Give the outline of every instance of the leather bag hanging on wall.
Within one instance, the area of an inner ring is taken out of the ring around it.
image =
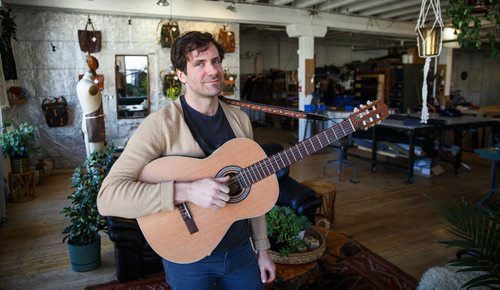
[[[234,32],[231,31],[227,31],[225,26],[222,28],[220,28],[218,36],[218,42],[223,46],[225,54],[226,53],[233,53],[235,50],[235,37]]]
[[[81,51],[93,53],[101,51],[101,44],[102,36],[101,31],[96,31],[90,17],[89,17],[86,25],[84,30],[78,30],[78,38]],[[89,25],[92,28],[89,31]]]
[[[166,21],[159,22],[162,23],[161,27],[160,42],[161,46],[165,48],[171,48],[175,40],[180,34],[180,32],[178,24],[176,20],[170,20],[168,22]]]
[[[45,98],[42,103],[42,108],[44,112],[47,123],[49,127],[61,127],[67,125],[69,117],[68,109],[68,105],[65,97],[62,96],[57,98]]]

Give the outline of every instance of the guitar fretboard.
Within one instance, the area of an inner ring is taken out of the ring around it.
[[[241,187],[245,188],[273,174],[279,170],[288,166],[314,153],[332,143],[354,132],[355,128],[350,119],[348,119],[327,129],[318,134],[306,139],[287,149],[251,165],[241,170],[236,177]]]

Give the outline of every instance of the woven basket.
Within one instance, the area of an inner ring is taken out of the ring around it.
[[[322,257],[325,252],[326,248],[326,240],[324,236],[319,232],[312,228],[308,228],[310,229],[306,230],[305,236],[310,236],[316,238],[320,242],[320,246],[316,249],[305,252],[295,253],[291,253],[286,256],[282,256],[277,252],[270,250],[269,252],[274,262],[280,264],[290,264],[292,265],[309,263],[317,260]],[[329,224],[328,221],[325,225],[325,227],[329,228]]]

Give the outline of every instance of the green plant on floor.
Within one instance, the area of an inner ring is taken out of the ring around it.
[[[266,215],[266,219],[268,234],[272,243],[273,243],[272,247],[279,252],[281,256],[287,256],[291,253],[296,251],[299,245],[304,244],[299,235],[300,232],[305,230],[311,226],[310,221],[304,216],[296,215],[290,207],[275,205]]]
[[[102,183],[114,163],[115,159],[113,155],[114,149],[114,144],[109,144],[101,151],[96,151],[90,154],[82,166],[78,166],[75,170],[72,177],[72,187],[74,190],[67,198],[71,201],[71,205],[64,207],[61,213],[70,219],[70,225],[63,230],[64,237],[63,242],[67,240],[70,245],[86,245],[92,243],[96,238],[99,231],[107,231],[105,219],[99,214],[96,202],[98,193]]]
[[[496,48],[497,29],[500,24],[500,0],[450,0],[446,10],[446,15],[451,18],[452,25],[456,32],[458,41],[461,47],[468,47],[469,44],[473,44],[480,49],[483,41],[481,38],[481,31],[484,30],[488,33],[486,36],[491,50],[490,54],[493,58],[498,55],[498,51]],[[477,4],[482,4],[483,11],[476,12]],[[485,19],[481,21],[481,15]]]
[[[39,129],[25,122],[16,127],[10,130],[3,132],[0,139],[4,155],[9,156],[13,159],[24,158],[29,158],[34,153],[38,152],[39,148],[36,142],[35,132]]]
[[[425,194],[424,196],[428,199],[434,210],[445,218],[450,224],[448,231],[457,238],[440,242],[448,246],[460,248],[463,252],[471,254],[470,257],[453,259],[446,264],[452,266],[460,267],[459,272],[483,271],[485,273],[465,283],[461,288],[466,288],[482,286],[497,287],[500,283],[500,211],[498,206],[491,205],[489,209],[478,207],[463,199],[457,200],[449,200],[445,201],[433,199]]]

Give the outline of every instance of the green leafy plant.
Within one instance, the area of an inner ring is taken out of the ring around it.
[[[268,234],[272,243],[274,243],[273,248],[279,252],[281,256],[288,256],[289,253],[296,251],[297,247],[304,243],[299,236],[300,232],[310,227],[311,225],[310,221],[304,216],[297,216],[291,208],[284,206],[279,206],[275,205],[266,215],[266,219]]]
[[[2,134],[0,139],[4,155],[9,156],[13,159],[22,158],[29,158],[33,153],[38,152],[39,148],[36,142],[35,132],[36,133],[38,129],[35,127],[25,122],[17,127],[6,131]]]
[[[426,195],[423,195],[428,199],[434,210],[444,217],[450,223],[449,232],[457,238],[440,242],[447,245],[447,246],[461,248],[464,253],[474,253],[470,257],[453,259],[447,262],[447,265],[460,267],[460,272],[482,271],[486,273],[476,277],[465,283],[461,288],[466,288],[484,286],[498,287],[500,283],[500,211],[498,207],[494,206],[487,210],[477,207],[463,199],[442,201],[433,199]]]
[[[114,148],[114,144],[109,144],[101,151],[96,151],[90,154],[82,166],[78,166],[75,170],[72,177],[72,187],[74,190],[67,198],[71,201],[71,205],[64,207],[61,213],[66,217],[70,217],[70,225],[65,228],[62,233],[66,234],[63,239],[63,243],[67,240],[71,245],[87,245],[94,241],[99,231],[107,231],[105,219],[99,214],[96,202],[98,193],[102,183],[115,161],[115,157],[113,156]]]
[[[500,0],[469,1],[467,0],[450,0],[446,11],[446,15],[451,18],[452,25],[456,31],[458,41],[461,47],[468,47],[469,44],[474,44],[477,48],[481,48],[482,43],[481,36],[481,30],[486,27],[487,33],[487,37],[491,51],[490,55],[495,58],[498,54],[498,50],[496,48],[496,33],[497,29],[500,24]],[[475,7],[473,2],[484,2],[485,11],[479,14],[474,11]],[[491,23],[481,22],[480,14],[482,15],[486,21]]]

